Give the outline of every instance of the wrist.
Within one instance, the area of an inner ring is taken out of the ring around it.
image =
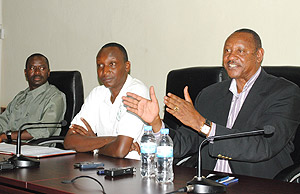
[[[211,130],[212,126],[212,122],[210,120],[206,119],[205,118],[205,122],[202,122],[202,125],[200,127],[200,132],[206,135],[207,136],[208,136]]]
[[[13,131],[8,130],[10,131],[6,131],[5,136],[6,134],[7,143],[11,143],[12,141],[12,136],[11,138],[12,132]]]
[[[152,124],[151,122],[150,124],[152,127],[154,133],[156,133],[160,131],[162,124],[162,122],[159,116],[159,115],[153,120]]]
[[[198,122],[195,122],[193,127],[191,127],[197,131],[197,132],[202,133],[201,130],[201,129],[204,124],[206,119],[202,116],[200,114],[199,117],[196,119],[194,120]]]
[[[7,139],[6,136],[5,132],[3,132],[0,134],[0,138],[3,140],[6,140]]]

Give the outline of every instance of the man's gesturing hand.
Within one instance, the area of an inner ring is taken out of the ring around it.
[[[187,85],[184,89],[184,94],[185,100],[180,98],[177,96],[173,94],[169,93],[164,98],[164,102],[167,107],[166,110],[171,114],[181,121],[184,124],[194,129],[199,132],[202,125],[205,119],[200,115],[198,111],[194,108],[193,103],[188,92],[188,87]]]
[[[157,99],[155,95],[154,87],[152,85],[150,88],[150,100],[147,99],[133,93],[128,92],[127,95],[122,97],[123,101],[123,103],[127,106],[127,110],[128,110],[136,114],[137,115],[146,122],[150,124],[154,121],[154,120],[159,114],[159,105]]]

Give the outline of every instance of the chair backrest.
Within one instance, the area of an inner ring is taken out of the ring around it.
[[[288,80],[291,81],[296,84],[300,87],[300,67],[290,66],[268,66],[264,67],[265,71],[269,73],[278,77],[283,77]],[[291,153],[291,156],[294,162],[295,163],[299,163],[300,165],[300,124],[296,132],[295,138],[293,142],[295,148],[294,152]]]
[[[191,68],[185,68],[181,69],[173,70],[168,73],[166,87],[166,94],[170,92],[182,98],[184,98],[183,90],[185,86],[189,86],[189,93],[193,102],[197,96],[200,91],[204,88],[210,85],[224,80],[229,79],[228,75],[223,67],[193,67]],[[166,111],[164,113],[164,121],[168,126],[174,128],[172,129],[176,129],[183,124],[182,123]]]
[[[170,92],[183,98],[183,90],[186,85],[189,86],[189,92],[192,99],[193,103],[198,93],[204,88],[210,85],[224,80],[229,79],[228,75],[223,67],[195,67],[191,68],[185,68],[181,69],[173,70],[169,72],[167,78],[166,93]],[[288,80],[292,81],[300,87],[300,67],[292,66],[267,66],[263,67],[265,71],[271,74],[279,77],[283,77]],[[295,163],[300,163],[300,126],[299,126],[294,140],[295,150],[291,155]],[[170,128],[176,129],[183,124],[182,123],[166,111],[164,113],[164,121]]]
[[[64,118],[67,122],[66,126],[62,128],[60,135],[65,136],[69,128],[70,123],[76,114],[79,112],[84,101],[84,97],[83,84],[81,75],[79,71],[51,71],[50,76],[48,79],[48,82],[53,85],[54,85],[61,91],[66,95],[66,101],[67,105],[66,112]]]

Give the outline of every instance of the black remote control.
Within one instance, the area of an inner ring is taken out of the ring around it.
[[[14,169],[16,167],[9,161],[1,161],[0,164],[0,170]]]
[[[75,168],[79,168],[80,170],[84,170],[93,169],[102,168],[104,167],[104,163],[100,162],[78,162],[80,163],[75,163],[74,166]]]
[[[135,173],[136,171],[137,170],[133,167],[125,167],[121,168],[112,168],[104,170],[104,175],[111,177],[114,177],[124,175],[131,175]]]

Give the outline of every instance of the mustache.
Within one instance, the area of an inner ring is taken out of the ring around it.
[[[43,77],[39,75],[35,75],[34,77],[33,75],[31,79],[34,80],[36,78],[43,79]]]
[[[100,80],[103,80],[104,81],[113,79],[113,77],[105,77]]]
[[[226,63],[227,65],[232,64],[236,64],[237,66],[237,63],[233,60],[231,60]]]

